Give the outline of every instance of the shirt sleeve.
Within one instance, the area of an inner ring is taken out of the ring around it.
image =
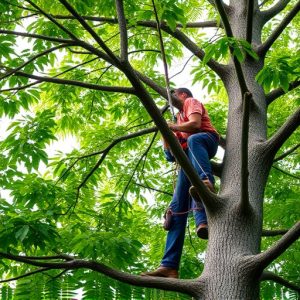
[[[193,98],[187,98],[184,104],[185,108],[185,114],[187,118],[191,115],[191,114],[196,113],[200,114],[202,117],[203,111],[203,107],[201,103],[197,100]]]

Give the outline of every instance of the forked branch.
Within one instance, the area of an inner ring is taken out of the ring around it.
[[[27,2],[36,9],[43,15],[46,17],[53,23],[57,26],[63,31],[69,35],[74,41],[78,40],[78,38],[70,31],[56,20],[49,14],[47,13],[43,10],[37,5],[30,0],[24,0]]]
[[[98,35],[89,25],[82,17],[82,16],[77,13],[77,12],[69,2],[65,0],[59,0],[60,3],[64,5],[64,6],[79,22],[82,26],[93,38],[99,45],[108,55],[114,62],[117,66],[121,66],[119,65],[119,61],[118,59],[108,46],[105,43]]]
[[[261,14],[263,17],[264,23],[268,22],[268,21],[282,11],[287,5],[290,1],[291,0],[278,0],[278,2],[272,7],[267,10],[261,12]]]
[[[126,135],[114,140],[110,145],[103,150],[102,151],[83,156],[83,157],[80,158],[84,158],[100,154],[102,154],[100,158],[93,168],[92,169],[86,176],[79,186],[78,185],[78,190],[79,190],[85,185],[88,180],[100,166],[111,149],[120,142],[126,140],[134,138],[139,136],[157,131],[157,128],[153,127],[151,128],[146,129],[130,134]]]
[[[265,42],[259,47],[257,51],[259,56],[264,56],[283,31],[293,19],[296,16],[300,9],[300,0],[295,4],[295,6],[293,8],[285,17]]]

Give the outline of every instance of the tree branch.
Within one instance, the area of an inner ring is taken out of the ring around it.
[[[9,88],[0,90],[0,92],[17,91],[22,90],[27,88],[38,84],[43,82],[40,80],[38,80],[34,82],[26,85],[13,88]],[[73,71],[71,70],[75,69],[80,66],[87,64],[96,60],[100,58],[96,57],[94,58],[76,65],[64,71],[59,73],[52,77],[55,78],[68,72]]]
[[[248,0],[247,13],[247,26],[246,39],[249,44],[253,43],[252,42],[253,23],[253,16],[254,4],[254,0]]]
[[[265,237],[270,237],[274,236],[283,235],[287,233],[289,231],[286,229],[282,229],[278,230],[262,230],[262,236]]]
[[[152,190],[156,192],[164,194],[172,197],[173,195],[174,194],[165,191],[154,188],[149,186],[148,184],[144,185],[140,183],[138,183],[134,181],[133,180],[133,184],[134,184],[140,187],[147,189]]]
[[[55,269],[73,270],[86,268],[87,269],[92,270],[105,275],[116,280],[136,286],[147,287],[179,292],[195,296],[202,292],[202,284],[195,280],[185,280],[146,276],[142,276],[134,275],[116,270],[96,261],[89,261],[77,259],[71,261],[59,262],[51,262],[38,261],[29,259],[25,256],[17,256],[7,253],[0,252],[0,257],[15,261],[20,262],[27,264],[44,268]]]
[[[124,62],[128,60],[128,42],[127,29],[126,20],[124,12],[123,0],[116,0],[116,8],[117,12],[118,20],[120,34],[120,38],[121,58],[121,62]]]
[[[215,21],[201,21],[197,22],[190,22],[186,23],[185,28],[202,28],[219,27],[218,23]],[[95,22],[104,22],[114,24],[118,24],[118,19],[116,18],[101,17],[91,16],[82,16],[83,19]],[[158,25],[153,25],[154,21],[150,21],[146,20],[148,21],[137,21],[136,25],[140,26],[149,27],[154,27],[154,28]],[[62,15],[52,15],[54,18],[59,19],[64,19],[68,20],[71,19],[75,19],[75,17],[74,16]],[[176,24],[176,28],[183,28],[183,25],[180,24]],[[128,23],[128,20],[125,21]]]
[[[259,47],[258,46],[257,52],[259,56],[264,56],[283,31],[287,26],[293,19],[296,16],[300,9],[300,0],[295,4],[295,6],[293,8],[285,17],[265,42]]]
[[[298,222],[285,234],[283,236],[277,243],[270,248],[264,252],[254,256],[254,258],[257,264],[258,268],[262,270],[265,268],[277,258],[299,238],[300,232],[300,222]]]
[[[266,155],[271,155],[273,158],[277,152],[283,144],[297,128],[300,124],[300,108],[294,112],[279,129],[270,139],[265,142],[266,148],[266,152],[265,150]]]
[[[166,32],[175,38],[179,41],[189,50],[197,57],[202,61],[205,55],[205,52],[194,43],[189,37],[179,30],[177,28],[175,31],[171,31],[168,26],[161,24],[161,28]],[[214,60],[210,59],[207,63],[207,66],[217,73],[221,78],[225,76],[225,67]]]
[[[51,48],[41,52],[36,55],[32,57],[27,61],[22,64],[18,67],[9,71],[2,76],[0,77],[0,81],[8,77],[14,73],[20,70],[24,67],[32,62],[36,59],[43,56],[55,51],[59,49],[67,47],[76,45],[76,42],[72,43],[64,44],[62,44]],[[1,69],[1,64],[0,67]]]
[[[266,101],[267,105],[270,105],[274,100],[287,93],[281,88],[277,88],[266,95]],[[300,80],[296,80],[292,82],[289,85],[288,91],[293,91],[291,90],[298,88],[300,84]]]
[[[18,71],[13,74],[20,76],[28,78],[37,80],[43,82],[47,82],[59,84],[64,84],[68,85],[77,86],[94,90],[98,90],[110,92],[124,93],[127,94],[135,94],[135,92],[134,88],[127,87],[109,86],[103,86],[95,84],[82,82],[81,81],[62,79],[57,78],[53,77],[44,77]]]
[[[298,180],[300,180],[300,177],[297,176],[287,172],[288,171],[286,171],[282,169],[277,166],[272,165],[273,168],[277,170],[286,175]]]
[[[119,61],[117,57],[115,55],[105,43],[97,34],[88,24],[76,11],[66,0],[59,0],[59,2],[63,4],[68,11],[74,16],[88,33],[90,33],[90,34],[99,45],[109,56],[114,62],[118,68],[119,67],[120,67]]]
[[[51,270],[51,268],[47,267],[48,268],[44,267],[46,268],[41,268],[31,272],[26,273],[22,275],[7,279],[4,279],[0,280],[0,283],[4,283],[14,281],[27,277],[31,276],[38,273],[44,272],[48,270]]]
[[[128,181],[124,189],[121,197],[120,198],[120,199],[116,205],[117,206],[119,202],[123,199],[130,184],[131,183],[135,173],[142,160],[146,157],[152,146],[156,138],[158,131],[156,131],[153,136],[151,141],[147,148],[141,156],[137,163],[136,164],[134,169],[129,180]]]
[[[158,130],[156,127],[151,127],[153,128],[148,128],[134,133],[123,136],[114,140],[110,145],[100,152],[93,153],[82,157],[80,158],[84,158],[99,154],[102,154],[101,157],[96,164],[92,169],[87,175],[78,187],[78,191],[79,190],[85,185],[88,180],[99,167],[104,160],[106,156],[112,148],[120,142],[126,140],[130,139],[146,134],[150,133],[155,132]]]
[[[295,291],[300,292],[300,287],[295,284],[290,282],[278,275],[272,272],[268,271],[264,271],[261,276],[260,279],[260,281],[265,281],[270,280],[282,285],[286,287]]]
[[[21,32],[9,30],[4,30],[0,29],[0,34],[6,34],[10,35],[21,36],[31,38],[40,39],[53,42],[63,43],[65,44],[70,43],[74,43],[74,40],[70,40],[61,38],[57,38],[43,35],[27,33],[25,32]]]
[[[278,1],[274,6],[269,9],[265,11],[262,11],[261,14],[263,17],[264,23],[265,23],[282,11],[287,5],[290,1],[291,0],[278,0]]]
[[[276,158],[275,158],[273,162],[277,162],[283,159],[292,153],[300,147],[300,143],[299,143],[293,147],[281,155]]]
[[[165,51],[162,34],[161,31],[161,26],[158,15],[154,0],[152,0],[152,4],[156,20],[157,24],[157,30],[159,38],[159,41],[162,58],[163,63],[164,71],[165,76],[164,77],[166,85],[167,95],[169,106],[170,109],[172,114],[173,120],[175,120],[175,114],[174,109],[172,103],[172,97],[170,89],[170,83],[169,79],[168,68]]]
[[[70,31],[61,24],[55,20],[52,16],[44,11],[37,5],[30,0],[24,0],[27,2],[35,8],[45,16],[53,23],[59,27],[62,30],[66,33],[74,40],[78,40],[78,38]]]

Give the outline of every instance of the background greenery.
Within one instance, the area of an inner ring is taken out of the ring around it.
[[[81,156],[105,150],[116,138],[154,125],[139,100],[133,95],[103,92],[76,86],[44,83],[29,86],[25,89],[20,89],[34,81],[20,76],[10,76],[0,81],[0,114],[12,120],[0,143],[0,187],[11,194],[9,198],[3,196],[0,200],[0,251],[36,256],[63,253],[100,261],[112,267],[135,274],[157,267],[163,252],[165,233],[161,227],[163,213],[171,198],[175,175],[175,166],[164,161],[159,134],[152,133],[119,143],[111,149],[102,164],[78,192],[78,188],[99,159],[101,153],[85,158]],[[1,299],[75,299],[79,289],[83,299],[190,299],[184,295],[134,287],[114,281],[95,272],[80,270],[64,272],[52,270],[21,279],[14,283],[0,284]],[[37,58],[21,70],[25,72],[110,86],[129,86],[128,80],[121,73],[107,63],[75,47],[67,47]],[[269,229],[290,228],[299,218],[299,172],[300,158],[298,149],[291,155],[277,162],[272,169],[266,190],[266,200],[264,210],[264,227]],[[139,20],[155,20],[151,1],[125,1],[125,10],[131,26],[128,40],[131,62],[135,68],[163,86],[164,80],[161,71],[161,59],[157,34],[153,29],[136,25]],[[299,15],[284,32],[269,53],[265,66],[257,78],[267,92],[278,87],[288,88],[288,83],[299,78]],[[68,38],[65,32],[41,15],[29,16],[36,13],[31,5],[23,1],[0,1],[0,24],[3,29],[22,31],[55,37]],[[211,100],[207,105],[214,125],[224,137],[226,132],[227,97],[219,79],[203,63],[195,59],[190,61],[192,82],[198,89],[203,88]],[[1,34],[0,39],[0,56],[1,70],[6,72],[56,44],[42,39],[24,38]],[[191,1],[168,0],[157,3],[160,18],[173,28],[178,24],[217,16],[208,1]],[[192,216],[189,222],[180,271],[181,278],[195,278],[202,272],[206,242],[196,238]],[[221,62],[228,61],[228,42],[221,31],[208,31],[196,29],[182,29],[199,45],[208,51],[206,59],[213,57]],[[268,112],[268,129],[270,136],[300,104],[299,92],[295,90],[270,105]],[[299,281],[299,245],[295,244],[269,268],[293,282]],[[79,14],[112,18],[116,16],[114,0],[89,1],[71,0]],[[94,29],[113,51],[119,52],[118,25],[109,23],[90,22]],[[262,286],[261,299],[297,299],[296,294],[275,283],[265,282]],[[2,279],[17,277],[36,268],[2,259],[0,265]],[[72,134],[81,146],[66,154],[62,149],[50,157],[46,149],[53,142]],[[164,34],[165,49],[170,67],[184,56],[182,44]],[[54,15],[67,13],[57,1],[33,1],[45,11]],[[88,40],[89,36],[75,20],[59,20],[73,34]],[[282,153],[300,142],[299,130],[283,145]],[[282,16],[278,16],[266,25],[264,32],[265,38]],[[277,238],[262,238],[262,249],[268,248]],[[166,101],[151,91],[158,106],[163,107]],[[246,50],[239,44],[240,54],[242,59]],[[266,9],[273,1],[264,1]]]

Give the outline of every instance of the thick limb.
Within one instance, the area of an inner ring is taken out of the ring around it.
[[[255,261],[257,265],[258,269],[263,270],[285,251],[287,249],[299,238],[300,232],[300,222],[298,222],[278,241],[271,247],[267,250],[264,252],[254,256],[253,258]]]
[[[274,43],[283,31],[293,19],[296,16],[300,9],[300,0],[295,4],[295,6],[293,8],[285,17],[265,42],[259,47],[257,51],[260,56],[264,56]]]
[[[35,259],[31,259],[25,256],[20,256],[14,255],[7,253],[0,252],[0,257],[5,258],[10,260],[27,264],[43,268],[52,269],[70,270],[83,269],[89,269],[103,274],[112,278],[132,285],[144,287],[155,288],[166,290],[182,292],[194,296],[199,296],[199,290],[201,293],[201,283],[194,280],[185,280],[143,276],[134,275],[116,270],[96,261],[89,261],[77,259],[69,260],[70,261],[52,262],[51,260],[47,261],[43,261]]]
[[[276,4],[267,10],[261,12],[262,18],[263,16],[264,23],[268,22],[268,21],[282,11],[287,5],[290,1],[291,0],[279,0]]]
[[[269,156],[270,157],[274,157],[280,148],[283,144],[291,135],[298,127],[300,124],[300,107],[299,109],[295,111],[279,129],[265,144],[265,154]]]

